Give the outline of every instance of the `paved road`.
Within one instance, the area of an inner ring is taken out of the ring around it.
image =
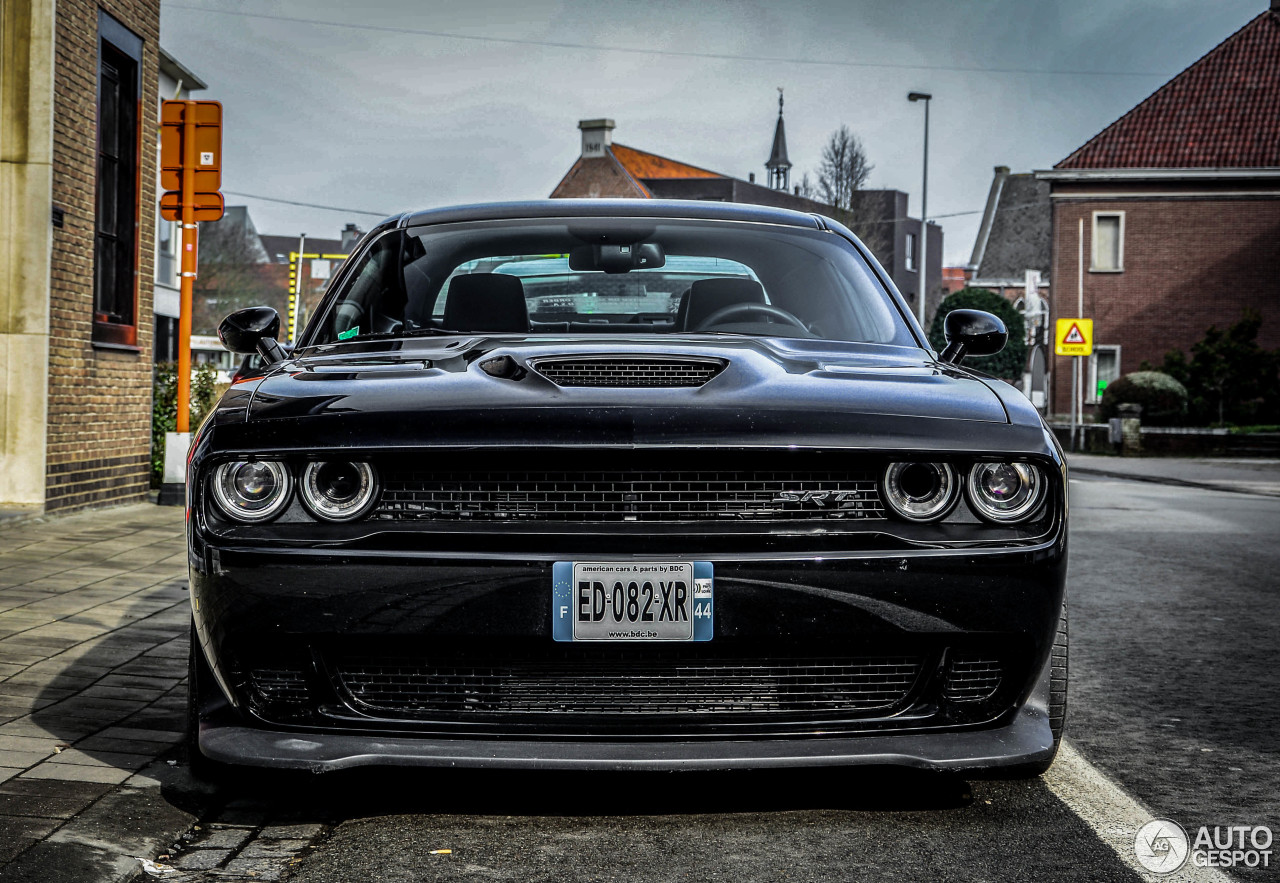
[[[1042,781],[1006,782],[866,771],[602,776],[594,775],[355,771],[335,776],[255,775],[202,790],[189,779],[175,736],[183,601],[172,572],[181,562],[174,540],[182,519],[134,511],[126,517],[83,516],[50,524],[39,548],[0,533],[0,620],[0,707],[0,809],[0,867],[0,880],[118,880],[143,857],[180,868],[183,881],[276,880],[322,883],[356,880],[735,880],[1133,880],[1132,832],[1152,814],[1170,817],[1194,832],[1199,825],[1280,824],[1280,694],[1273,668],[1280,642],[1280,497],[1087,476],[1083,471],[1074,482],[1071,588],[1073,651],[1070,749]],[[1269,880],[1274,871],[1235,876]]]
[[[1189,827],[1261,823],[1280,831],[1280,601],[1280,499],[1133,482],[1080,480],[1073,482],[1070,586],[1073,623],[1070,737],[1085,756],[1149,806]]]

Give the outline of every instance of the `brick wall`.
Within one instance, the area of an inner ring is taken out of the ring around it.
[[[1188,352],[1211,324],[1223,329],[1239,320],[1245,307],[1255,309],[1265,317],[1258,342],[1268,348],[1280,347],[1280,189],[1274,182],[1237,186],[1236,191],[1273,191],[1275,196],[1204,192],[1205,185],[1160,186],[1160,192],[1138,198],[1109,197],[1103,186],[1089,184],[1096,197],[1053,200],[1053,317],[1073,317],[1077,310],[1078,220],[1084,218],[1084,315],[1095,320],[1095,344],[1121,345],[1121,374],[1136,371],[1144,359],[1158,366],[1170,348]],[[1090,272],[1092,217],[1094,211],[1125,211],[1122,273]],[[1055,357],[1052,411],[1065,415],[1070,407],[1071,359]],[[1117,185],[1115,191],[1134,192],[1134,185]],[[1087,360],[1082,359],[1083,377],[1088,383]],[[1056,184],[1055,196],[1072,189]],[[1086,404],[1086,415],[1096,409]]]
[[[141,499],[148,489],[152,364],[152,287],[154,255],[156,157],[159,0],[60,0],[57,6],[54,96],[53,202],[65,210],[64,227],[54,229],[50,297],[48,426],[46,473],[46,511]],[[137,328],[137,352],[105,349],[92,344],[98,45],[98,12],[99,6],[143,39],[140,151]]]

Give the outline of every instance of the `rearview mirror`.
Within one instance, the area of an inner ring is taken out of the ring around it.
[[[574,271],[600,271],[610,274],[623,273],[639,269],[656,269],[665,266],[665,255],[659,243],[637,243],[617,245],[586,245],[573,248],[569,254],[569,268]]]
[[[959,365],[966,356],[983,356],[996,354],[1002,350],[1007,343],[1008,331],[1002,320],[989,312],[967,309],[956,309],[947,314],[944,321],[944,329],[947,345],[940,357],[942,361]]]
[[[267,366],[284,360],[286,353],[276,339],[280,328],[280,317],[274,309],[266,306],[244,308],[229,315],[219,325],[218,336],[223,345],[232,352],[243,354],[259,353]]]

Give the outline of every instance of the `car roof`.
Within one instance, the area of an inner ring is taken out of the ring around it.
[[[718,220],[776,224],[822,230],[826,226],[820,216],[790,210],[757,205],[689,200],[649,199],[548,199],[535,201],[502,202],[445,207],[405,213],[400,216],[400,226],[407,227],[468,221],[578,217],[583,218],[644,218]]]

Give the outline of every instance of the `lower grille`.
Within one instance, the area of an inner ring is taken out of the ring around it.
[[[1003,678],[1003,667],[998,659],[959,655],[952,659],[943,685],[942,692],[945,699],[957,702],[984,700],[991,697],[999,687]]]
[[[249,672],[249,681],[257,704],[271,706],[283,704],[290,705],[300,705],[308,702],[310,698],[304,674],[300,670],[284,669],[254,669]]]
[[[505,715],[604,717],[618,720],[692,714],[732,717],[754,715],[840,716],[887,710],[905,701],[920,673],[922,660],[916,657],[781,660],[762,663],[725,659],[631,659],[627,661],[550,662],[529,660],[476,664],[454,661],[344,661],[336,667],[336,681],[354,707],[383,715],[411,717]]]

